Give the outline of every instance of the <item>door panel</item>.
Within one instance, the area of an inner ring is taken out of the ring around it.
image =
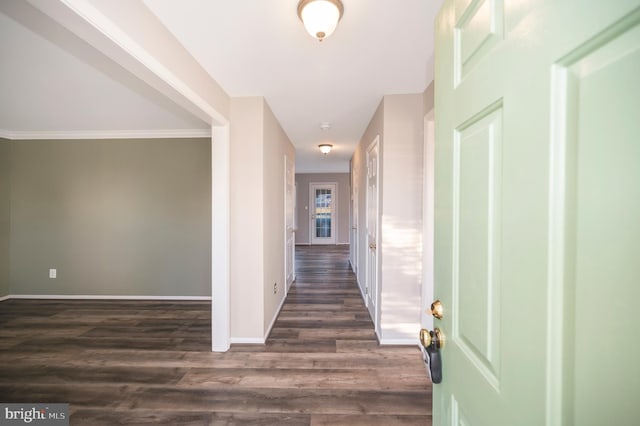
[[[499,389],[500,359],[500,320],[499,303],[501,290],[500,279],[500,218],[501,192],[502,108],[501,104],[496,104],[465,123],[454,132],[453,162],[454,184],[453,193],[454,259],[453,294],[452,327],[453,337],[458,343],[460,348],[494,388]]]
[[[336,225],[336,191],[337,185],[334,183],[310,183],[311,224],[311,244],[336,244]]]
[[[578,118],[568,123],[576,132],[568,132],[566,140],[570,153],[567,162],[576,166],[568,170],[575,178],[575,186],[569,189],[569,196],[575,200],[575,215],[568,222],[567,249],[575,253],[575,276],[572,290],[575,294],[575,320],[574,376],[575,424],[585,425],[638,423],[639,411],[636,397],[640,378],[640,348],[629,339],[637,333],[640,316],[636,305],[640,297],[640,183],[640,126],[638,122],[640,101],[640,12],[634,19],[619,22],[579,49],[576,55],[556,70],[566,78],[565,105],[566,117]],[[603,306],[607,305],[606,312],[594,316],[593,307]],[[603,402],[603,389],[606,389],[606,409],[595,409]],[[601,343],[594,346],[593,335],[602,337]],[[599,364],[605,368],[593,368]]]
[[[443,382],[434,386],[434,425],[567,425],[636,424],[640,411],[634,395],[640,386],[640,345],[634,337],[640,316],[634,306],[640,298],[640,147],[640,1],[583,2],[578,0],[505,2],[498,0],[447,0],[436,23],[435,297],[445,305],[445,318],[433,322],[447,337],[443,355]]]

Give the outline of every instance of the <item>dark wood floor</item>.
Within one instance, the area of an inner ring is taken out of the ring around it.
[[[0,402],[70,402],[71,425],[225,425],[230,424],[276,425],[431,425],[431,386],[426,377],[417,347],[381,347],[377,343],[371,323],[349,267],[346,248],[313,246],[297,248],[297,277],[266,345],[234,345],[228,353],[210,353],[210,303],[195,302],[12,300],[0,302]]]

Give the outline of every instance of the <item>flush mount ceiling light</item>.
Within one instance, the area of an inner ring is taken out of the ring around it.
[[[310,35],[321,41],[332,34],[336,28],[338,22],[342,17],[344,10],[341,0],[300,0],[297,10],[298,15]]]
[[[330,144],[321,144],[317,146],[319,147],[319,148],[322,153],[322,154],[326,155],[331,151],[333,146]]]

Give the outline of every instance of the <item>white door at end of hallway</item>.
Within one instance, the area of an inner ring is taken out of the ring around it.
[[[311,244],[336,244],[336,234],[337,228],[336,224],[337,188],[337,183],[310,183],[309,189],[311,210],[310,211],[310,220]]]

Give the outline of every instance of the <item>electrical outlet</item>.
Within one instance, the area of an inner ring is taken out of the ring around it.
[[[49,269],[49,278],[51,279],[55,279],[57,276],[57,270],[55,269]]]
[[[273,291],[275,295],[277,292],[277,283],[278,282],[274,283],[274,286]]]

